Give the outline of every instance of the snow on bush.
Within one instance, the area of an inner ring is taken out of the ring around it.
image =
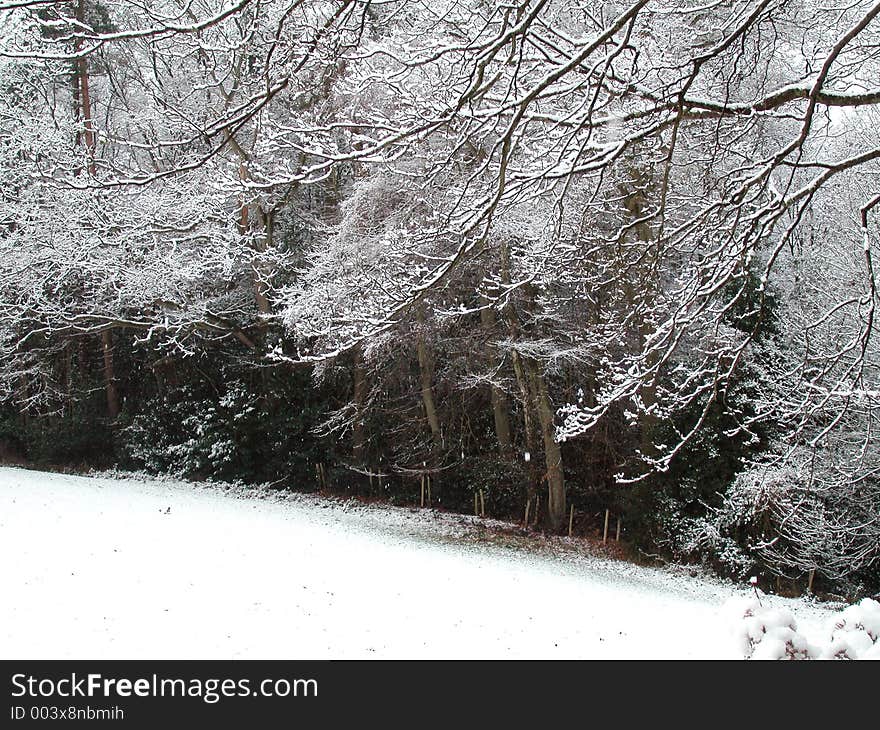
[[[833,625],[829,645],[823,649],[823,658],[856,659],[880,659],[880,609],[880,603],[871,599],[865,598],[858,604],[850,606],[844,609]]]
[[[880,659],[880,602],[866,598],[856,605],[849,606],[834,620],[825,643],[817,645],[808,640],[799,630],[792,614],[786,609],[762,605],[756,591],[756,597],[731,599],[726,606],[733,620],[732,632],[739,649],[745,658],[777,660],[814,659]]]
[[[734,623],[733,630],[734,637],[744,657],[756,659],[811,659],[819,656],[819,650],[809,642],[798,630],[793,616],[787,609],[763,607],[757,598],[731,600],[730,609],[737,619]]]

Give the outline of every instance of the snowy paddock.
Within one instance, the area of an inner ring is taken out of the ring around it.
[[[277,497],[254,490],[228,490],[180,482],[67,476],[0,467],[0,659],[80,658],[85,659],[188,658],[310,659],[373,658],[737,658],[741,655],[730,635],[721,604],[746,590],[720,581],[579,554],[563,538],[529,550],[526,543],[499,544],[477,538],[479,526],[473,518],[304,496]],[[831,610],[802,601],[773,597],[762,600],[790,609],[805,633],[821,633]]]

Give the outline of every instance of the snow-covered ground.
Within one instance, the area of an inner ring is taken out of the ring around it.
[[[480,529],[472,518],[300,496],[259,498],[258,491],[231,491],[178,482],[69,476],[0,467],[0,658],[286,658],[736,658],[741,656],[721,609],[726,599],[746,591],[718,581],[578,554],[562,539],[539,551],[479,539]],[[802,601],[765,597],[769,603],[790,609],[804,633],[820,634],[831,610]]]

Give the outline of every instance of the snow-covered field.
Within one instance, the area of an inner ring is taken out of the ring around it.
[[[259,491],[230,491],[179,482],[80,477],[0,467],[0,658],[285,658],[736,658],[740,656],[721,608],[726,599],[746,591],[718,581],[578,554],[562,538],[539,551],[481,540],[473,518],[299,496],[259,498]],[[795,600],[765,598],[770,604],[789,608],[806,634],[821,633],[830,609]]]

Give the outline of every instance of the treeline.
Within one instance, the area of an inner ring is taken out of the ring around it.
[[[187,356],[162,356],[120,326],[111,330],[112,368],[108,373],[102,336],[71,336],[59,346],[54,361],[44,363],[64,389],[36,413],[7,404],[0,429],[7,456],[38,466],[86,469],[116,467],[201,480],[237,481],[299,491],[320,491],[473,514],[476,495],[479,513],[523,524],[527,510],[531,528],[565,533],[571,508],[575,508],[574,534],[595,535],[602,527],[605,510],[622,521],[624,538],[646,552],[668,554],[682,516],[699,517],[720,504],[723,493],[755,449],[746,439],[723,436],[731,418],[719,405],[698,442],[689,447],[665,474],[652,473],[633,486],[620,487],[615,476],[642,466],[638,450],[654,439],[666,439],[664,423],[633,423],[622,410],[611,414],[584,437],[562,443],[555,442],[555,408],[544,403],[582,400],[589,371],[567,362],[545,375],[546,364],[528,355],[500,358],[495,342],[509,337],[507,325],[479,309],[444,326],[426,318],[398,329],[377,351],[354,350],[322,364],[317,377],[311,364],[266,364],[263,341],[285,342],[283,331],[253,330],[254,349],[227,339]],[[557,469],[565,506],[554,522],[548,462]],[[17,398],[33,397],[33,383],[23,382]],[[529,332],[538,322],[520,319],[523,332]],[[756,564],[739,564],[739,570],[760,570]],[[694,416],[682,413],[682,428]],[[507,307],[520,313],[515,299]]]

